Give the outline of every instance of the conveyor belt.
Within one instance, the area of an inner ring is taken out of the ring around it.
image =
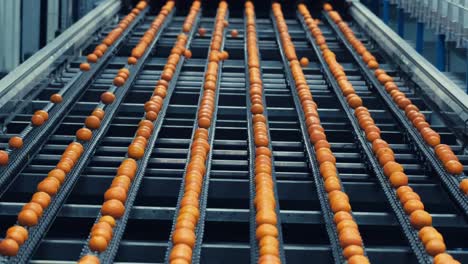
[[[229,52],[229,59],[223,62],[220,71],[219,97],[214,132],[204,228],[199,263],[249,263],[251,259],[250,244],[251,215],[249,211],[250,177],[248,124],[246,98],[246,65],[244,47],[244,15],[238,4],[231,7],[224,48]],[[304,147],[304,132],[288,79],[270,14],[270,6],[257,4],[257,32],[272,149],[286,263],[332,263],[334,259],[322,211],[328,207],[321,205],[309,155]],[[192,58],[184,62],[177,80],[145,171],[115,257],[117,263],[164,263],[193,129],[213,25],[216,5],[204,7],[199,26],[208,30],[205,36],[195,35],[191,43]],[[86,167],[76,178],[76,182],[48,230],[43,233],[43,237],[32,257],[32,263],[76,263],[101,206],[103,194],[110,184],[140,121],[143,105],[152,92],[187,13],[183,8],[178,8],[173,18],[162,32],[152,55],[146,60],[110,122],[108,128],[86,161]],[[349,196],[353,211],[366,247],[366,253],[372,263],[417,263],[417,259],[373,170],[369,168],[355,135],[350,120],[339,101],[321,65],[293,8],[283,10],[298,57],[306,56],[311,61],[304,71],[328,139],[331,143],[344,189]],[[381,130],[382,137],[389,142],[409,176],[410,185],[420,196],[433,218],[434,225],[444,236],[448,251],[462,263],[468,263],[468,226],[467,221],[437,177],[406,139],[404,130],[369,84],[360,67],[318,10],[310,10],[324,22],[320,26],[331,48],[337,55],[358,94],[362,97]],[[94,74],[90,85],[86,86],[82,96],[70,103],[71,107],[52,133],[48,134],[37,154],[31,153],[27,162],[21,165],[0,199],[0,230],[4,231],[15,222],[17,214],[35,191],[37,183],[53,168],[67,144],[73,140],[75,131],[82,126],[85,117],[95,108],[99,95],[109,87],[116,73],[127,61],[127,57],[154,18],[154,14],[148,14],[123,42],[121,49],[112,56],[102,70]],[[432,106],[404,76],[357,25],[351,27],[364,43],[368,44],[387,72],[396,77],[398,85],[423,112],[442,136],[442,142],[451,145],[463,164],[468,164],[461,140],[444,122],[442,117]],[[9,138],[17,134],[28,125],[32,113],[48,103],[50,95],[57,92],[79,72],[78,65],[86,58],[78,57],[63,73],[60,82],[53,80],[7,125],[5,134],[0,135],[0,148],[5,149]],[[93,50],[97,42],[91,41],[84,54]],[[116,25],[105,25],[101,34],[107,33]],[[238,29],[239,35],[236,39],[230,35],[231,29]]]

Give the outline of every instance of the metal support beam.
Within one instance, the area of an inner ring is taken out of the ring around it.
[[[417,22],[416,37],[416,51],[421,54],[422,54],[424,46],[424,23],[420,22]]]
[[[445,71],[446,67],[445,55],[446,53],[445,39],[445,35],[444,34],[440,34],[437,36],[436,47],[436,65],[437,69],[441,71]]]
[[[384,22],[384,23],[388,25],[389,23],[389,14],[390,10],[388,9],[390,9],[389,4],[389,0],[383,0],[382,17],[382,18]]]
[[[466,78],[465,83],[466,81],[465,85],[466,89],[465,87],[465,91],[468,95],[468,47],[466,50],[466,65],[465,72]]]
[[[404,9],[402,8],[398,8],[398,22],[397,20],[398,26],[398,33],[400,37],[404,38],[405,22],[405,16]]]
[[[1,36],[0,47],[0,57],[3,57],[0,61],[0,76],[6,74],[15,68],[19,64],[20,52],[20,40],[21,18],[21,1],[0,1],[0,32]]]

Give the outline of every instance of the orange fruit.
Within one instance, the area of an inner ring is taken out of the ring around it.
[[[22,210],[18,215],[18,223],[24,226],[29,226],[29,227],[37,225],[39,218],[35,211],[34,211],[30,209],[25,209],[27,210]]]
[[[458,175],[462,173],[463,173],[463,166],[459,161],[455,160],[450,160],[446,162],[445,161],[444,166],[449,173],[453,174]]]
[[[115,199],[120,201],[124,204],[127,198],[127,193],[125,188],[121,187],[116,186],[118,187],[112,187],[107,190],[104,195],[104,199],[105,201]]]
[[[394,188],[399,188],[397,187],[403,186],[408,184],[408,178],[406,174],[402,172],[398,171],[396,171],[391,174],[389,179],[391,184]]]
[[[309,59],[306,57],[302,57],[300,61],[300,65],[303,67],[307,67],[309,64]]]
[[[107,91],[107,92],[102,93],[100,98],[103,103],[106,104],[110,104],[114,102],[115,98],[115,97],[114,93],[110,92]]]
[[[22,210],[29,210],[27,209],[34,211],[38,217],[41,217],[43,212],[43,209],[40,204],[33,202],[28,202],[30,203],[26,203],[23,207]]]
[[[109,215],[117,219],[121,218],[123,215],[125,211],[125,207],[123,203],[121,201],[114,199],[110,199],[112,200],[105,201],[102,206],[101,211],[102,214],[105,215]]]
[[[92,236],[89,241],[88,243],[90,250],[100,252],[102,252],[106,250],[108,245],[108,242],[105,237],[98,235],[100,236]]]
[[[388,177],[390,177],[391,174],[395,172],[403,172],[404,170],[402,166],[399,163],[391,161],[387,163],[386,163],[384,167],[383,166],[384,174]]]
[[[434,256],[433,262],[434,260],[434,264],[439,264],[450,263],[452,262],[453,258],[452,256],[446,253],[441,253]]]
[[[350,245],[343,249],[343,256],[347,259],[348,259],[355,255],[364,255],[364,251],[362,247],[360,246],[354,245]]]
[[[44,192],[36,192],[32,197],[31,202],[33,202],[37,203],[41,205],[43,209],[45,209],[47,208],[51,201],[51,199],[50,195]]]
[[[276,226],[275,225],[267,224],[262,224],[256,227],[256,234],[257,240],[259,240],[264,237],[267,236],[279,237],[278,236],[278,230]]]
[[[468,179],[464,179],[460,182],[459,187],[466,195],[468,195]]]
[[[57,104],[62,102],[63,100],[62,96],[60,94],[56,93],[54,94],[52,94],[50,98],[50,101]]]
[[[93,115],[89,115],[85,120],[85,124],[87,128],[94,130],[99,128],[101,124],[101,120],[97,117]]]
[[[110,225],[112,228],[115,227],[116,223],[114,218],[113,217],[109,215],[104,215],[106,216],[102,216],[99,220],[99,222],[104,222]]]
[[[174,245],[171,251],[169,258],[170,261],[172,261],[176,259],[181,259],[191,262],[192,258],[192,248],[189,246],[185,244],[181,243]]]
[[[192,248],[194,247],[196,238],[194,231],[190,229],[186,228],[175,229],[173,235],[172,240],[174,244],[185,244]]]
[[[92,137],[92,131],[89,129],[84,127],[77,130],[76,135],[77,139],[83,141],[89,141]]]
[[[21,137],[15,136],[13,137],[11,137],[9,141],[9,147],[11,148],[18,149],[22,147],[23,145],[23,139]]]
[[[421,201],[417,200],[409,200],[405,203],[404,204],[404,209],[406,213],[407,214],[409,215],[413,212],[417,210],[424,210],[424,205]]]
[[[15,240],[8,238],[4,238],[0,243],[0,254],[6,256],[16,256],[19,250],[19,245]]]
[[[90,64],[88,63],[81,63],[79,67],[81,71],[89,71],[91,68]]]
[[[78,264],[100,264],[100,261],[98,257],[93,255],[85,255],[87,256],[83,256],[78,262]]]
[[[7,165],[9,161],[9,155],[6,151],[2,150],[0,150],[0,165],[3,166]]]
[[[432,225],[432,218],[430,214],[423,210],[417,210],[410,214],[410,221],[414,228],[415,227],[416,229],[420,229],[423,227]]]
[[[8,229],[6,234],[6,238],[12,239],[17,242],[20,247],[28,238],[28,232],[24,227],[16,225],[17,226],[13,226]]]
[[[365,256],[361,255],[354,255],[348,259],[348,264],[368,264],[370,263],[369,259]]]
[[[31,119],[31,123],[35,126],[41,126],[43,123],[44,125],[45,119],[43,118],[44,117],[38,114],[34,114],[36,115],[33,115]]]
[[[434,256],[438,255],[436,254],[444,253],[446,249],[445,243],[441,240],[437,239],[431,239],[433,240],[429,240],[425,245],[425,248],[429,255]]]

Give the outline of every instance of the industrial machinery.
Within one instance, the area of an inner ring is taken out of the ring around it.
[[[202,171],[198,194],[193,243],[187,238],[190,259],[176,263],[279,263],[263,256],[277,252],[277,260],[286,263],[367,263],[351,260],[330,193],[324,174],[318,148],[313,139],[304,101],[314,102],[318,107],[316,111],[336,161],[339,189],[349,197],[349,209],[362,241],[358,243],[371,263],[459,263],[441,261],[443,251],[461,263],[468,263],[468,188],[467,183],[468,96],[418,54],[358,1],[331,1],[333,7],[393,81],[419,111],[443,144],[449,145],[455,155],[448,157],[464,165],[464,172],[452,173],[447,164],[407,117],[360,55],[333,10],[322,10],[323,1],[304,2],[312,17],[295,3],[284,1],[279,8],[270,2],[254,1],[255,9],[246,11],[243,1],[227,1],[227,8],[215,1],[202,1],[200,9],[190,1],[174,1],[174,7],[164,1],[148,1],[148,6],[130,1],[104,0],[98,7],[0,81],[0,107],[2,131],[0,137],[0,236],[17,241],[6,233],[12,225],[25,226],[28,234],[11,252],[0,241],[0,263],[91,263],[175,263],[175,249],[181,239],[176,234],[188,191],[189,172],[196,166]],[[431,216],[431,223],[443,237],[443,250],[421,238],[422,228],[396,191],[398,186],[387,173],[358,117],[357,110],[342,93],[340,86],[343,79],[348,80],[370,114],[396,160],[402,165],[414,194]],[[122,200],[123,208],[107,204],[110,187],[120,186],[116,178],[125,175],[125,166],[134,168]],[[274,252],[269,254],[261,239],[260,224],[270,220],[276,231]],[[270,188],[273,217],[259,221],[262,188]],[[93,240],[95,225],[103,222],[113,227],[102,248]],[[259,188],[258,172],[267,169],[268,184]],[[346,77],[337,78],[336,69],[330,56],[342,65]],[[262,154],[272,165],[265,169],[260,163]],[[38,199],[37,192],[48,193],[50,200]],[[37,213],[33,207],[22,208],[28,203],[42,206]],[[307,85],[312,96],[303,93],[300,85]],[[101,219],[112,215],[112,225]],[[150,101],[156,97],[160,100],[157,107]],[[265,133],[260,137],[257,133],[260,125]],[[298,82],[302,73],[307,84]],[[264,117],[258,126],[258,113]],[[65,172],[61,178],[54,169]],[[135,165],[125,164],[130,157]],[[103,51],[97,48],[105,42]]]

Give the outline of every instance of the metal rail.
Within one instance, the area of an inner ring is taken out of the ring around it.
[[[370,85],[385,103],[389,111],[398,123],[404,130],[404,135],[418,157],[425,162],[428,168],[433,170],[438,179],[442,184],[453,201],[464,215],[467,220],[468,218],[468,196],[461,192],[459,185],[458,178],[465,178],[466,175],[455,176],[448,173],[441,162],[435,155],[434,150],[426,144],[419,133],[409,121],[400,109],[396,105],[388,93],[386,93],[382,85],[377,80],[367,66],[360,58],[356,51],[351,46],[342,33],[335,24],[324,11],[322,14],[339,39],[356,63],[358,64],[363,75]]]
[[[132,33],[134,28],[143,20],[148,10],[148,8],[141,12],[135,20],[108,49],[96,64],[87,72],[83,72],[79,71],[59,92],[63,97],[63,101],[59,104],[54,104],[50,102],[45,106],[44,110],[49,112],[49,118],[42,126],[34,127],[30,124],[19,134],[24,140],[24,145],[21,149],[10,152],[10,162],[7,166],[0,168],[0,198],[8,188],[14,181],[20,171],[24,169],[27,165],[43,146],[72,109],[79,99],[90,86],[96,76],[100,74],[106,67],[114,55],[122,48],[123,44]]]
[[[109,128],[112,120],[118,111],[124,98],[125,98],[137,75],[142,69],[145,62],[148,58],[164,30],[172,19],[175,8],[167,17],[157,34],[146,50],[142,57],[138,60],[137,64],[130,67],[131,74],[125,84],[115,92],[116,98],[114,102],[109,106],[103,119],[100,128],[95,131],[91,140],[82,146],[85,150],[74,167],[67,176],[62,186],[57,194],[52,199],[49,207],[44,212],[37,225],[29,229],[29,237],[23,245],[18,253],[15,257],[0,259],[0,262],[15,263],[26,263],[30,258],[32,254],[56,217],[63,204],[71,192],[81,173],[86,167],[95,151],[98,144]]]
[[[320,50],[304,23],[301,20],[301,24],[304,30],[308,40],[312,47],[323,69],[326,78],[347,116],[352,126],[354,135],[359,143],[358,145],[361,150],[367,165],[377,178],[380,185],[401,227],[403,232],[411,247],[416,257],[420,263],[432,263],[431,258],[425,250],[424,246],[418,237],[418,233],[412,226],[402,206],[397,197],[395,192],[386,178],[376,158],[372,152],[370,144],[367,141],[354,116],[354,111],[347,103],[341,93],[339,86],[332,73],[328,65],[325,61]],[[300,14],[297,14],[299,21],[300,19]]]
[[[219,96],[219,90],[221,82],[220,78],[222,73],[223,60],[219,60],[218,65],[218,80],[216,84],[214,107],[212,121],[210,126],[208,129],[208,138],[210,149],[206,162],[206,171],[203,178],[202,189],[200,195],[200,215],[197,223],[195,232],[196,238],[195,245],[192,252],[192,263],[199,263],[203,237],[206,214],[206,209],[209,183],[210,179],[209,180],[212,162],[212,152],[215,135],[217,117]],[[169,263],[169,255],[173,247],[172,238],[180,208],[180,204],[184,193],[185,177],[187,170],[187,166],[191,156],[191,148],[197,127],[198,127],[198,119],[197,121],[198,110],[202,101],[205,81],[203,81],[201,85],[194,122],[192,128],[192,132],[189,149],[187,155],[187,162],[183,174],[174,215],[167,248],[166,252],[165,263]],[[223,38],[221,43],[220,50],[223,50],[225,45],[226,27],[224,29]],[[225,20],[229,20],[229,11],[228,9],[225,15]],[[205,73],[208,67],[209,58],[207,57],[205,67]],[[211,49],[211,45],[207,52],[207,56],[209,56]],[[213,40],[213,34],[212,36],[209,43]],[[216,16],[213,21],[217,20],[217,16]],[[213,29],[215,26],[215,22],[213,24]]]
[[[249,170],[250,192],[249,196],[250,210],[249,224],[250,242],[250,247],[251,263],[258,263],[258,245],[256,237],[256,209],[254,203],[256,187],[255,174],[256,149],[254,141],[254,134],[252,117],[252,113],[250,111],[251,107],[250,92],[249,94],[250,83],[248,61],[247,42],[246,38],[247,34],[246,16],[244,11],[244,55],[246,98],[246,112],[247,118],[248,140],[249,164]],[[272,148],[268,114],[268,110],[267,103],[263,87],[263,77],[262,78],[262,98],[264,109],[263,114],[266,120],[267,136],[269,141],[268,146],[272,154],[271,159],[272,164],[271,169],[271,174],[273,182],[273,189],[276,203],[275,210],[277,217],[277,222],[276,226],[278,230],[279,252],[281,263],[286,264],[286,259],[285,257],[281,219],[280,207],[277,188],[276,184],[277,180],[275,168],[275,163],[273,147]],[[260,65],[262,61],[260,52],[258,55]],[[259,66],[260,75],[263,76],[262,68]]]

